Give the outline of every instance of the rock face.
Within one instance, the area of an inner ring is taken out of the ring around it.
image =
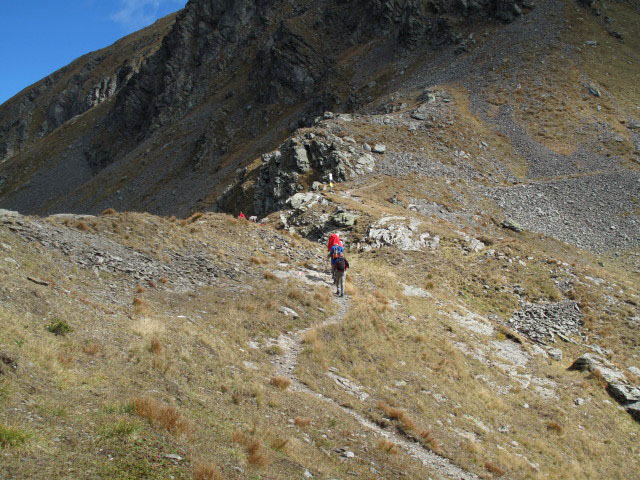
[[[124,87],[139,70],[146,58],[155,52],[160,45],[160,39],[169,32],[174,19],[174,14],[151,26],[118,42],[113,46],[85,55],[62,69],[52,74],[0,106],[0,162],[11,157],[33,142],[46,136],[69,120],[108,100]]]
[[[373,171],[375,164],[374,157],[356,144],[325,131],[319,133],[306,133],[292,138],[280,146],[278,150],[264,155],[256,184],[253,205],[254,211],[264,214],[283,208],[291,196],[303,190],[315,181],[327,185],[331,181],[338,182],[354,178],[359,175]]]

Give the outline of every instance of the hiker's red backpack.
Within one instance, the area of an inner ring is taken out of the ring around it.
[[[343,247],[343,245],[338,234],[333,234],[329,237],[328,244],[328,251],[331,251],[331,248],[335,245],[339,245],[337,246]]]

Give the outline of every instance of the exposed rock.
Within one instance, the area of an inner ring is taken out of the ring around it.
[[[14,371],[17,370],[18,366],[17,362],[12,358],[6,354],[2,352],[0,352],[0,374],[4,374],[5,372],[2,365],[4,364],[12,370]]]
[[[607,392],[617,401],[638,421],[640,421],[640,386],[631,385],[626,379],[623,373],[615,368],[606,360],[594,354],[586,353],[576,359],[569,369],[572,370],[594,372],[602,378],[607,384]]]
[[[588,88],[590,93],[594,96],[597,97],[601,97],[601,93],[599,89],[595,84],[591,83]]]
[[[375,144],[372,150],[374,153],[383,154],[386,152],[386,146],[382,144]]]
[[[623,404],[636,402],[640,401],[640,388],[631,386],[625,383],[615,381],[610,383],[607,387],[608,392],[619,402]]]
[[[605,360],[598,356],[594,354],[590,353],[585,353],[573,362],[573,364],[567,369],[569,370],[586,371],[591,372],[597,366],[604,364]]]
[[[319,134],[304,134],[296,136],[281,145],[279,149],[263,156],[263,163],[258,174],[253,201],[255,211],[260,214],[268,213],[286,206],[287,199],[303,189],[302,175],[314,177],[316,182],[329,183],[330,179],[337,182],[344,181],[366,173],[372,172],[375,166],[375,160],[372,155],[335,135],[325,132]]]
[[[284,306],[278,307],[278,311],[282,313],[286,316],[290,316],[294,318],[299,318],[299,314],[292,309],[288,307]]]
[[[576,302],[569,300],[565,300],[557,303],[537,304],[531,304],[522,310],[515,312],[509,321],[509,326],[515,330],[523,334],[536,342],[544,344],[554,340],[554,335],[566,338],[571,335],[578,333],[583,325],[582,315]]]
[[[379,220],[370,227],[365,237],[366,244],[360,247],[365,250],[373,248],[380,248],[384,246],[394,246],[402,250],[415,251],[426,249],[434,250],[438,247],[440,240],[439,236],[432,237],[428,232],[418,233],[418,227],[421,223],[412,219],[407,226],[405,217],[384,217]]]
[[[550,348],[547,352],[550,358],[551,358],[557,361],[561,361],[563,357],[563,353],[562,350],[555,348]]]
[[[352,226],[356,223],[358,216],[352,213],[348,212],[339,212],[333,215],[332,219],[335,225],[339,227],[347,227]]]
[[[628,405],[625,407],[628,413],[632,415],[632,416],[636,421],[640,422],[640,402],[635,402],[635,403]]]
[[[314,193],[308,192],[306,193],[298,193],[290,197],[286,201],[286,205],[291,208],[295,210],[304,210],[313,206],[318,203],[327,203],[321,195]]]
[[[518,223],[511,219],[506,219],[502,222],[502,226],[505,228],[512,230],[516,232],[521,232],[523,231],[523,227]]]

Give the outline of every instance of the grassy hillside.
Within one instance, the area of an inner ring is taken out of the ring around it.
[[[1,233],[3,285],[0,309],[2,357],[2,461],[9,478],[271,478],[295,478],[307,471],[317,478],[449,477],[440,460],[484,478],[603,478],[630,478],[637,467],[637,423],[610,398],[596,378],[566,370],[585,347],[562,342],[563,361],[554,361],[538,346],[503,325],[520,300],[512,285],[523,286],[525,298],[535,302],[577,298],[589,318],[589,332],[621,367],[637,363],[638,333],[629,323],[638,316],[637,282],[565,246],[541,245],[536,236],[504,235],[491,245],[497,256],[466,252],[459,236],[435,223],[427,227],[443,234],[441,247],[431,252],[404,252],[391,248],[349,256],[352,266],[346,302],[334,302],[320,246],[251,223],[211,214],[180,221],[139,214],[111,214],[98,217],[5,218]],[[436,456],[425,465],[406,445]],[[282,376],[281,362],[296,357],[290,376]],[[569,277],[574,289],[563,293],[557,285]],[[285,316],[279,309],[286,305],[300,317]],[[331,317],[335,322],[314,328]]]

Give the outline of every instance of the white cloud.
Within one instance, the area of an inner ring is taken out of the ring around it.
[[[172,5],[179,9],[180,4],[184,5],[184,0],[120,0],[121,6],[119,10],[110,16],[110,19],[119,24],[129,31],[133,31],[149,25],[155,21],[159,15],[159,10],[161,6]]]

